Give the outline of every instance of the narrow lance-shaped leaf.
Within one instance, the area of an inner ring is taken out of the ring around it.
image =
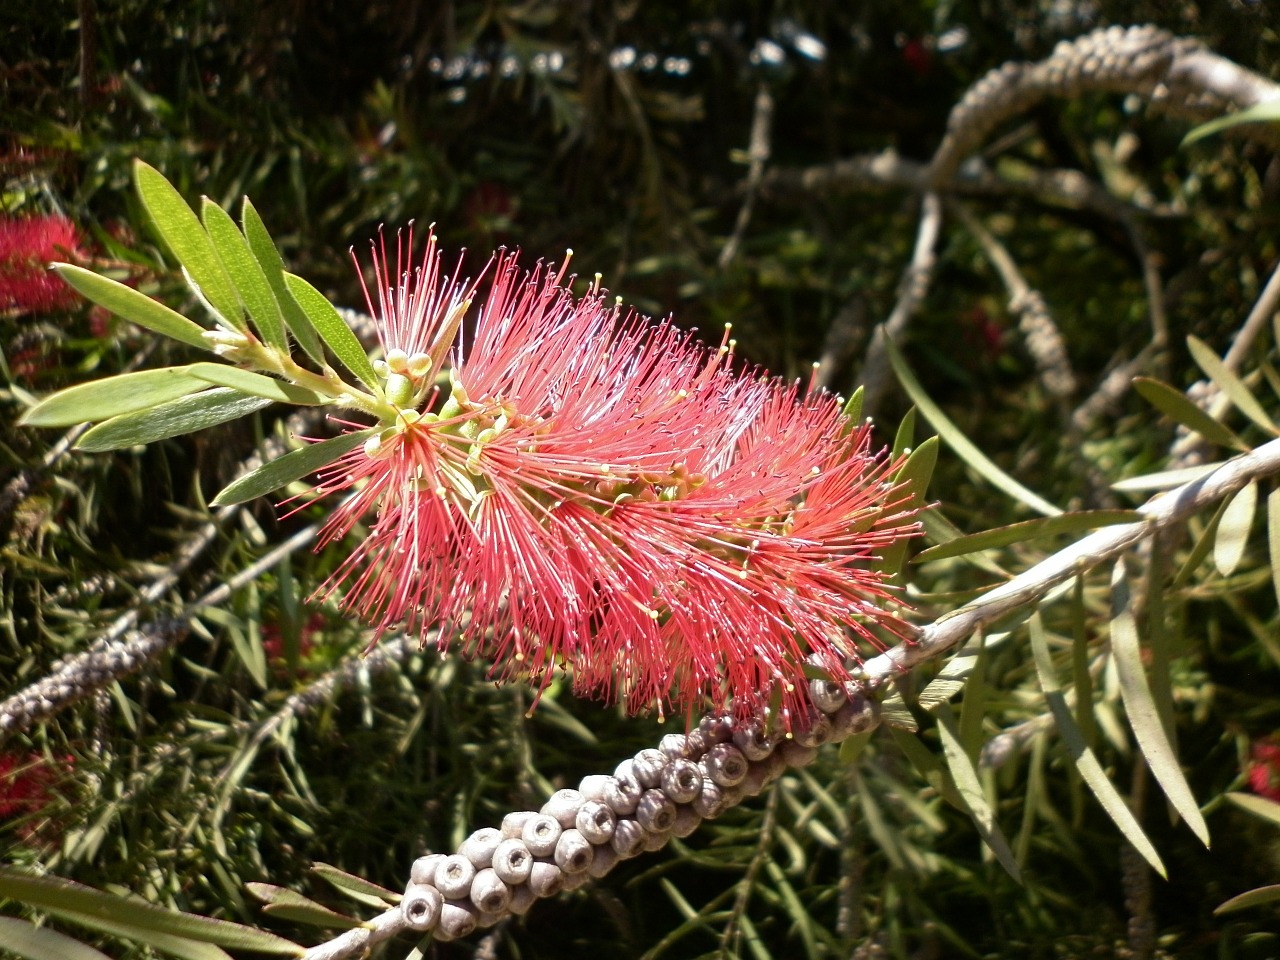
[[[939,441],[937,437],[931,437],[923,442],[911,452],[893,479],[894,483],[905,485],[911,500],[905,506],[920,507],[924,506],[928,486],[937,463]],[[891,575],[899,573],[904,563],[909,543],[903,538],[884,549],[874,567]]]
[[[1213,551],[1214,565],[1220,574],[1227,577],[1234,572],[1243,556],[1256,511],[1258,495],[1257,482],[1248,484],[1231,497],[1222,515],[1214,541]]]
[[[973,552],[1002,547],[1047,536],[1082,533],[1104,526],[1143,521],[1143,515],[1137,511],[1123,510],[1094,510],[1075,512],[1021,522],[965,536],[924,550],[914,558],[914,562],[921,563],[961,556]]]
[[[107,955],[62,933],[50,929],[37,927],[23,920],[7,917],[0,917],[0,941],[5,949],[27,960],[112,960]]]
[[[1278,432],[1276,426],[1253,394],[1242,380],[1229,370],[1223,361],[1212,348],[1195,336],[1188,336],[1187,341],[1190,352],[1197,365],[1236,407],[1258,426],[1273,435]]]
[[[62,427],[89,422],[100,422],[118,415],[146,409],[208,388],[209,383],[190,373],[189,367],[169,367],[123,374],[77,385],[52,394],[30,409],[19,420],[20,425],[40,427]]]
[[[326,297],[307,281],[293,274],[285,273],[285,280],[292,295],[305,312],[313,327],[339,360],[368,387],[373,390],[379,390],[379,380],[365,351],[352,331]]]
[[[1224,795],[1229,802],[1251,814],[1267,821],[1274,826],[1280,827],[1280,804],[1261,796],[1239,792],[1229,792]]]
[[[1126,803],[1107,776],[1093,751],[1087,747],[1059,685],[1040,615],[1037,611],[1030,619],[1030,633],[1032,652],[1040,682],[1060,735],[1081,776],[1108,815],[1132,845],[1156,872],[1165,877],[1166,871],[1158,854]]]
[[[233,219],[218,205],[206,197],[202,202],[201,214],[204,225],[216,252],[264,342],[281,351],[288,351],[283,318],[279,306],[263,271]]]
[[[865,391],[865,387],[859,386],[846,402],[843,408],[843,414],[849,421],[845,430],[853,430],[860,422]]]
[[[1273,903],[1280,901],[1280,884],[1255,888],[1231,898],[1221,904],[1213,911],[1215,916],[1230,912]]]
[[[322,927],[347,929],[363,926],[362,921],[336,912],[292,890],[264,883],[252,882],[245,885],[253,895],[266,903],[263,911],[272,916],[301,923]]]
[[[948,703],[944,701],[938,704],[934,711],[938,719],[938,730],[948,768],[966,808],[983,840],[993,852],[999,862],[1015,881],[1021,881],[1020,870],[983,790],[976,768],[963,746],[954,716]]]
[[[1111,581],[1112,611],[1110,630],[1112,653],[1116,664],[1125,711],[1146,761],[1174,808],[1203,843],[1209,845],[1208,828],[1178,762],[1176,754],[1166,734],[1143,667],[1138,630],[1132,607],[1132,600],[1123,559],[1115,563]]]
[[[1280,489],[1272,491],[1268,496],[1267,505],[1268,546],[1274,591],[1279,602],[1280,600]]]
[[[1274,122],[1280,119],[1280,101],[1266,101],[1199,125],[1186,134],[1180,146],[1185,147],[1199,140],[1239,125],[1249,123]]]
[[[238,295],[219,258],[208,235],[195,214],[178,192],[157,170],[140,160],[134,160],[134,173],[138,194],[157,232],[203,296],[223,322],[242,332],[247,329]]]
[[[884,341],[890,362],[900,382],[912,401],[941,437],[967,465],[998,489],[1037,512],[1049,516],[1060,514],[1062,510],[1027,488],[998,467],[967,437],[928,395],[896,346],[887,336]]]
[[[1213,418],[1179,391],[1160,381],[1139,376],[1133,380],[1135,390],[1152,405],[1178,423],[1199,434],[1211,443],[1240,450],[1248,450],[1247,445],[1229,429]]]
[[[321,877],[343,893],[370,906],[383,908],[388,904],[398,903],[402,898],[402,894],[388,889],[357,876],[348,873],[328,864],[316,862],[311,868],[311,872]]]
[[[140,326],[189,345],[208,350],[211,344],[204,337],[204,328],[143,293],[116,281],[71,264],[55,263],[53,267],[60,277],[88,299],[121,317]]]
[[[189,433],[234,420],[269,406],[273,401],[226,388],[215,388],[142,411],[115,417],[87,431],[76,444],[77,448],[92,452],[101,452],[155,441]]]
[[[284,403],[307,406],[320,405],[330,400],[308,389],[261,374],[220,363],[203,362],[194,364],[188,368],[192,375],[207,383],[236,389],[244,393]]]
[[[313,473],[357,447],[375,432],[376,427],[349,433],[317,443],[307,445],[268,462],[234,481],[218,494],[211,505],[222,506],[246,502],[276,490]]]
[[[264,223],[247,197],[243,200],[242,221],[245,237],[273,293],[286,325],[304,351],[314,362],[323,366],[325,361],[322,343],[303,310],[289,291],[285,278],[284,263]]]

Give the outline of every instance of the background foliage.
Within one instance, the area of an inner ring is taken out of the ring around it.
[[[731,259],[753,117],[761,90],[773,97],[770,170],[819,165],[885,147],[927,161],[963,91],[991,66],[1045,56],[1057,41],[1105,23],[1155,22],[1272,77],[1280,45],[1273,13],[1256,3],[697,3],[157,2],[42,6],[2,0],[0,215],[64,214],[82,230],[79,256],[177,304],[184,289],[146,235],[127,176],[135,155],[160,168],[190,199],[202,192],[226,206],[249,193],[296,270],[342,303],[360,304],[347,248],[410,219],[435,223],[446,247],[519,246],[530,263],[573,247],[575,265],[642,310],[711,332],[732,320],[742,353],[775,372],[799,377],[842,336],[827,382],[847,392],[870,328],[891,312],[919,217],[918,197],[903,190],[809,192],[766,179]],[[492,956],[934,956],[1276,956],[1274,905],[1214,917],[1217,904],[1280,875],[1280,832],[1223,796],[1280,782],[1277,608],[1259,529],[1234,567],[1187,563],[1209,516],[1162,550],[1178,580],[1143,628],[1147,657],[1162,671],[1180,757],[1215,838],[1209,851],[1168,815],[1132,744],[1106,657],[1107,577],[1092,579],[1078,604],[1045,613],[1049,639],[1086,705],[1076,710],[1112,779],[1130,796],[1169,869],[1168,883],[1149,874],[1084,787],[1049,724],[1024,632],[992,645],[964,699],[973,732],[1017,731],[1015,756],[982,774],[1024,873],[1019,886],[996,864],[909,743],[940,755],[934,720],[920,713],[920,736],[882,729],[856,766],[835,753],[670,851],[627,863],[605,882],[544,904],[485,943]],[[330,900],[306,869],[319,860],[397,890],[411,862],[653,742],[663,728],[551,690],[531,717],[527,690],[492,688],[481,666],[425,652],[360,666],[361,628],[307,599],[341,555],[297,551],[198,616],[185,640],[146,671],[0,747],[0,834],[10,860],[192,912],[264,923],[243,885],[265,880]],[[30,396],[178,351],[80,306],[39,313],[0,303],[4,377],[0,693],[18,691],[108,627],[211,515],[206,504],[277,417],[113,455],[70,454],[43,468],[52,435],[10,426]],[[1064,420],[1106,368],[1151,341],[1139,254],[1119,224],[1092,211],[1009,195],[967,201],[1051,307],[1083,385],[1064,401],[1047,395],[979,243],[950,217],[934,282],[904,348],[930,395],[990,457],[1048,500],[1069,507],[1128,506],[1137,500],[1097,485],[1163,467],[1175,432],[1133,391],[1067,445]],[[1147,372],[1182,389],[1200,377],[1182,342],[1191,333],[1224,352],[1272,269],[1280,169],[1263,149],[1217,138],[1180,151],[1186,128],[1110,96],[1040,106],[998,137],[988,159],[1029,169],[1078,169],[1136,210],[1165,298],[1169,339]],[[255,503],[228,522],[151,611],[169,616],[317,518]],[[1063,540],[912,567],[906,578],[923,619],[938,615],[1006,571],[1028,567]],[[931,488],[947,520],[969,533],[1028,518],[945,452]],[[888,443],[909,402],[894,391],[876,412]],[[148,956],[147,948],[106,940],[113,957]],[[438,956],[484,955],[466,943],[430,948]],[[285,922],[264,921],[287,936],[315,937]]]

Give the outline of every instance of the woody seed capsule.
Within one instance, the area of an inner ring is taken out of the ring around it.
[[[528,880],[534,862],[533,856],[520,838],[509,838],[501,842],[495,850],[492,860],[492,869],[502,881],[508,884],[522,884]]]
[[[673,836],[681,838],[689,836],[699,827],[703,819],[692,805],[680,805],[677,810],[677,815],[671,830]]]
[[[537,861],[533,866],[528,885],[536,897],[547,898],[556,895],[563,888],[564,874],[560,867],[551,862]]]
[[[775,746],[772,740],[767,734],[762,724],[757,721],[734,730],[733,741],[747,759],[751,761],[760,760],[771,754]]]
[[[491,867],[477,872],[470,889],[470,899],[479,911],[483,913],[494,914],[502,912],[510,902],[511,896],[510,888]]]
[[[772,779],[770,765],[766,759],[750,765],[746,776],[739,785],[745,796],[753,797],[758,795]]]
[[[588,870],[589,876],[598,879],[603,877],[615,866],[619,859],[618,855],[611,844],[605,844],[596,848],[592,862]]]
[[[646,748],[637,753],[632,762],[632,770],[641,786],[646,789],[657,787],[661,780],[662,771],[667,761],[667,757],[658,750],[651,748]]]
[[[526,823],[529,819],[538,815],[535,811],[516,811],[505,815],[502,822],[501,833],[504,838],[517,838],[521,836]]]
[[[795,739],[801,746],[810,747],[817,747],[831,740],[832,726],[831,720],[826,714],[818,713],[809,717],[809,726],[795,734]]]
[[[470,860],[463,856],[455,854],[446,858],[437,867],[434,884],[448,899],[461,899],[469,895],[476,871]]]
[[[593,857],[593,846],[578,829],[568,829],[562,833],[556,846],[554,856],[557,865],[567,874],[576,874],[585,872],[590,867]]]
[[[670,828],[676,818],[676,806],[661,790],[650,789],[643,794],[637,806],[636,819],[646,830],[652,833],[662,832]]]
[[[513,887],[511,901],[508,907],[510,913],[518,916],[523,915],[530,909],[536,898],[528,884],[522,883]]]
[[[562,886],[562,892],[569,892],[577,889],[585,885],[591,881],[591,876],[589,872],[585,871],[578,873],[565,873]]]
[[[618,816],[626,816],[632,814],[643,790],[631,769],[631,760],[626,760],[620,764],[601,798]]]
[[[824,679],[815,679],[810,682],[810,697],[815,707],[825,714],[833,714],[846,702],[847,696],[844,684],[836,681]]]
[[[400,905],[402,913],[409,928],[419,932],[430,931],[438,922],[443,901],[443,897],[439,890],[429,885],[420,885],[411,883],[405,893]]]
[[[604,802],[606,791],[614,779],[606,775],[596,774],[584,777],[579,786],[579,791],[587,801],[597,801]]]
[[[538,857],[550,856],[553,852],[562,830],[562,828],[557,820],[547,814],[538,814],[526,821],[522,835],[522,839],[532,854]]]
[[[643,848],[643,852],[654,852],[662,848],[670,839],[672,833],[669,829],[657,832],[646,832]]]
[[[727,741],[731,739],[734,727],[731,717],[727,716],[704,716],[699,724],[699,730],[706,736],[709,747]]]
[[[799,768],[809,765],[815,758],[817,754],[817,748],[804,746],[794,739],[790,739],[783,742],[781,749],[781,754],[787,765],[793,768]]]
[[[503,838],[501,831],[494,828],[482,828],[472,833],[459,848],[458,853],[470,860],[477,870],[482,870],[491,865],[494,852]]]
[[[556,791],[541,808],[541,813],[555,819],[562,828],[568,828],[573,826],[576,820],[578,810],[584,801],[583,795],[577,790],[567,788]]]
[[[698,795],[702,785],[702,775],[698,765],[687,759],[677,758],[668,761],[662,772],[661,789],[674,803],[681,804],[689,803]]]
[[[629,819],[618,820],[611,842],[612,847],[621,860],[635,856],[642,851],[645,841],[645,830],[637,821]]]
[[[474,931],[477,925],[477,917],[472,911],[458,903],[447,901],[442,904],[439,922],[434,934],[436,940],[447,941],[467,936]]]
[[[680,759],[687,759],[689,755],[689,740],[684,734],[667,734],[662,737],[658,748],[669,760]]]
[[[412,883],[423,885],[433,884],[438,864],[445,860],[447,855],[440,853],[434,853],[416,859],[412,865],[410,878]]]
[[[723,787],[729,787],[741,782],[745,776],[748,768],[748,763],[741,750],[729,743],[719,743],[708,751],[701,764],[707,777]]]
[[[724,809],[723,794],[723,788],[713,780],[704,777],[701,790],[692,802],[692,806],[699,816],[708,819],[714,819]]]
[[[617,817],[608,805],[596,800],[587,800],[579,810],[575,825],[577,830],[592,844],[601,844],[607,842],[613,835]]]

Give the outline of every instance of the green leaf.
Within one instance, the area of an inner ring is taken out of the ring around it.
[[[900,382],[912,401],[941,437],[968,466],[1002,492],[1039,513],[1050,516],[1059,515],[1063,511],[1027,488],[1003,471],[993,462],[951,421],[937,404],[932,401],[906,362],[900,351],[890,338],[885,337],[884,342],[890,362]]]
[[[193,363],[188,369],[192,375],[206,383],[235,389],[243,393],[279,402],[307,406],[321,405],[331,401],[311,390],[267,376],[224,364],[208,362]]]
[[[1256,795],[1239,792],[1229,792],[1224,795],[1226,799],[1241,809],[1270,822],[1270,823],[1280,828],[1280,803]]]
[[[138,194],[158,234],[184,269],[194,286],[223,322],[242,332],[248,331],[240,302],[235,289],[222,264],[208,235],[195,214],[178,192],[157,170],[140,160],[134,160],[134,175]]]
[[[1280,120],[1280,101],[1267,101],[1202,124],[1194,128],[1183,138],[1180,147],[1185,147],[1204,138],[1245,123],[1269,122]]]
[[[285,280],[294,298],[304,310],[314,329],[342,363],[368,387],[376,392],[381,389],[379,380],[365,351],[354,334],[329,301],[307,281],[293,274],[285,273]]]
[[[1094,752],[1087,746],[1059,685],[1039,611],[1030,617],[1030,632],[1032,652],[1040,682],[1060,735],[1082,778],[1108,815],[1132,845],[1161,877],[1167,876],[1163,863],[1125,801],[1107,777]]]
[[[212,502],[212,506],[224,506],[246,502],[274,491],[290,483],[309,475],[354,449],[375,433],[378,427],[349,433],[297,449],[265,463],[234,481],[221,491]]]
[[[1276,427],[1259,402],[1243,381],[1227,368],[1225,364],[1214,350],[1195,336],[1188,336],[1187,341],[1190,352],[1197,365],[1234,405],[1260,428],[1274,435],[1278,432]]]
[[[983,790],[976,768],[963,746],[954,716],[947,702],[938,703],[934,711],[938,719],[938,730],[946,762],[964,805],[980,835],[1004,868],[1016,882],[1021,882],[1020,870]]]
[[[1209,846],[1209,831],[1180,766],[1175,752],[1166,733],[1143,666],[1138,630],[1124,564],[1122,559],[1115,564],[1111,580],[1112,596],[1112,615],[1110,629],[1112,652],[1118,675],[1121,694],[1129,721],[1146,761],[1174,808],[1205,846]]]
[[[281,351],[288,350],[282,313],[265,274],[233,219],[218,205],[206,197],[202,202],[202,219],[214,248],[241,300],[247,309],[264,342]]]
[[[1270,562],[1274,591],[1279,602],[1280,600],[1280,489],[1272,491],[1268,496],[1267,505],[1268,544]]]
[[[891,450],[891,457],[896,458],[913,446],[917,416],[916,408],[912,407],[907,411],[899,425]]]
[[[859,386],[844,405],[842,413],[849,419],[848,429],[852,430],[860,424],[865,387]]]
[[[53,267],[60,277],[88,299],[127,320],[152,331],[204,350],[210,349],[210,343],[204,337],[204,328],[137,290],[116,281],[71,264],[55,263]]]
[[[1179,391],[1158,380],[1138,376],[1133,382],[1135,390],[1153,406],[1176,422],[1199,434],[1209,442],[1243,451],[1248,449],[1247,445],[1229,429],[1213,418]]]
[[[289,291],[285,278],[284,263],[264,223],[249,199],[245,196],[242,211],[242,223],[246,240],[266,279],[281,310],[285,324],[303,349],[314,362],[323,366],[325,361],[322,343],[306,315]]]
[[[875,730],[868,730],[851,736],[841,742],[838,756],[841,764],[848,765],[855,763],[868,745]]]
[[[348,873],[328,864],[317,862],[312,865],[311,872],[321,877],[343,893],[367,905],[380,909],[385,909],[387,905],[399,903],[403,895]]]
[[[1243,556],[1256,511],[1258,496],[1258,487],[1255,481],[1245,486],[1230,499],[1222,515],[1214,541],[1213,552],[1214,564],[1221,575],[1228,576],[1234,572]]]
[[[8,917],[0,917],[0,943],[4,944],[3,948],[29,960],[111,960],[107,955],[66,935],[50,929],[37,927],[25,921]]]
[[[62,427],[88,422],[99,422],[123,414],[142,410],[209,388],[205,381],[191,375],[188,367],[171,367],[123,374],[74,386],[52,394],[27,411],[19,420],[19,425],[45,427]]]
[[[123,897],[95,889],[63,878],[38,876],[9,867],[0,867],[0,897],[8,897],[36,908],[115,935],[155,945],[169,952],[176,952],[168,940],[177,939],[193,948],[216,944],[224,947],[291,956],[302,956],[306,951],[303,947],[274,934],[231,922],[174,911],[137,899]],[[209,947],[205,949],[186,949],[180,956],[227,958],[223,951]]]
[[[266,903],[263,911],[274,917],[326,928],[351,929],[364,926],[363,921],[338,913],[292,890],[265,883],[253,882],[246,884],[247,889],[256,897]]]
[[[1229,899],[1221,904],[1213,911],[1215,916],[1230,912],[1280,901],[1280,883],[1252,889]]]
[[[1104,526],[1143,521],[1143,515],[1137,511],[1123,510],[1095,510],[1075,512],[1021,522],[965,536],[921,551],[914,559],[915,564],[961,556],[972,552],[1003,547],[1013,544],[1048,536],[1080,533]]]
[[[903,508],[924,507],[928,486],[937,463],[939,441],[937,437],[930,437],[913,450],[893,477],[894,484],[905,486],[909,497]],[[901,572],[909,545],[908,539],[901,539],[883,550],[879,558],[873,565],[874,569],[895,575]],[[904,525],[913,521],[904,519]]]
[[[272,401],[261,397],[248,396],[236,390],[225,388],[215,388],[142,411],[115,417],[88,430],[76,444],[76,448],[91,452],[101,452],[155,441],[185,434],[233,420],[269,406]]]
[[[1223,465],[1226,461],[1215,462],[1167,471],[1156,472],[1130,477],[1112,484],[1111,489],[1126,492],[1141,492],[1172,489],[1183,485],[1210,474]]]

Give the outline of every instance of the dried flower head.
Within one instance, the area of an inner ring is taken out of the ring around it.
[[[624,701],[629,708],[732,706],[745,717],[780,691],[785,723],[802,722],[807,713],[806,659],[842,680],[874,624],[901,635],[904,625],[883,608],[887,591],[868,563],[886,546],[916,531],[884,457],[871,455],[868,427],[851,428],[831,395],[802,396],[797,386],[732,367],[732,340],[712,351],[673,327],[623,313],[595,287],[576,298],[553,266],[522,275],[511,253],[496,256],[468,350],[454,343],[477,286],[443,277],[434,236],[416,269],[400,245],[393,272],[384,247],[375,259],[376,315],[385,357],[379,368],[386,398],[399,412],[374,438],[321,473],[321,492],[352,491],[325,528],[325,541],[336,540],[370,517],[369,529],[326,587],[329,593],[345,588],[344,604],[386,630],[401,625],[422,635],[438,623],[442,646],[459,633],[465,652],[492,656],[500,676],[526,675],[544,686],[559,665],[571,671],[577,689]]]
[[[55,214],[21,218],[0,217],[0,309],[16,309],[22,312],[45,313],[69,307],[80,301],[77,293],[46,269],[50,262],[76,259],[79,253],[80,237],[76,227],[65,218]]]

